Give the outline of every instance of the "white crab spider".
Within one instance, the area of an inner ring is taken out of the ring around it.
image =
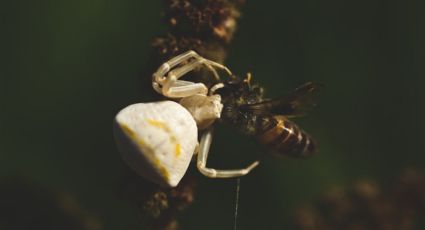
[[[198,152],[197,165],[200,172],[206,176],[214,178],[222,178],[239,177],[247,174],[259,164],[257,160],[244,169],[219,170],[206,167],[209,150],[212,141],[213,131],[211,126],[220,116],[223,107],[220,95],[214,93],[218,88],[223,87],[222,83],[217,84],[209,89],[202,83],[179,80],[185,74],[199,67],[203,66],[210,70],[216,79],[220,78],[215,68],[221,69],[231,76],[231,71],[225,66],[202,57],[193,51],[188,51],[169,60],[161,65],[153,75],[152,85],[154,90],[166,97],[176,100],[180,99],[179,103],[172,101],[133,104],[120,111],[115,118],[114,130],[117,143],[123,158],[132,169],[145,178],[162,186],[175,187],[184,175],[194,153]],[[204,130],[198,147],[198,130]]]

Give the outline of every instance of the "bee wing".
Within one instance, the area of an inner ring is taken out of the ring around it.
[[[315,100],[314,100],[318,92],[323,86],[319,84],[311,82],[307,82],[294,90],[287,95],[279,98],[268,100],[253,104],[246,104],[242,106],[242,109],[249,111],[255,114],[270,114],[290,116],[300,116],[304,115],[309,111],[316,106]]]

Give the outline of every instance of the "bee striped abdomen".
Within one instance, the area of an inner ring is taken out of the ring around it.
[[[270,118],[267,126],[265,126],[261,133],[259,133],[258,137],[261,143],[270,147],[279,153],[279,154],[292,156],[293,157],[303,157],[311,155],[315,152],[315,144],[311,137],[292,122],[287,119],[283,116],[274,116]]]

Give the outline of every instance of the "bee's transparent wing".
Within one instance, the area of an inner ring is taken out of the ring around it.
[[[307,82],[294,90],[287,95],[279,98],[267,100],[258,103],[252,104],[246,104],[240,107],[245,111],[249,111],[255,114],[269,114],[289,116],[301,116],[307,113],[316,106],[315,98],[320,90],[323,86],[319,84],[311,82]]]

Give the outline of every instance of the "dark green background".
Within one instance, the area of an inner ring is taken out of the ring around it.
[[[299,1],[247,1],[226,65],[241,76],[250,71],[256,81],[265,87],[269,96],[281,95],[307,81],[320,82],[326,86],[321,95],[319,107],[309,116],[299,120],[300,124],[318,140],[321,154],[307,160],[280,159],[268,158],[249,176],[242,178],[239,212],[239,229],[279,229],[288,225],[293,208],[301,203],[310,202],[334,185],[347,185],[359,179],[370,178],[385,184],[391,181],[406,167],[424,168],[425,162],[424,132],[425,128],[424,84],[425,68],[425,7],[423,1],[382,1],[303,0]],[[111,127],[113,117],[118,110],[129,104],[148,100],[139,83],[148,58],[152,38],[168,30],[161,21],[162,2],[137,0],[119,1],[96,0],[50,1],[15,0],[2,3],[0,9],[1,22],[0,115],[0,178],[4,179],[14,175],[21,175],[33,183],[55,191],[65,191],[74,195],[85,208],[98,215],[106,229],[141,229],[135,208],[117,195],[122,172],[127,170],[115,147]],[[181,216],[183,229],[231,229],[233,225],[234,194],[235,180],[212,180],[199,176],[198,190],[195,203]],[[211,150],[211,165],[217,167],[239,167],[251,161],[254,154],[265,150],[247,138],[239,136],[232,130],[220,127]]]

